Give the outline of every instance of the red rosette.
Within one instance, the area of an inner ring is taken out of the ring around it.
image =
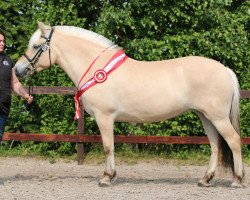
[[[104,70],[100,69],[98,70],[94,73],[94,80],[99,83],[100,83],[104,82],[107,78],[107,74]]]

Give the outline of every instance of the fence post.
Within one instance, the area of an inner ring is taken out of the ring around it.
[[[81,115],[79,119],[78,120],[78,135],[84,134],[84,109],[81,101],[79,101],[80,107],[80,111]],[[78,165],[83,165],[84,157],[84,143],[82,142],[78,142],[77,145],[77,151],[78,161]]]

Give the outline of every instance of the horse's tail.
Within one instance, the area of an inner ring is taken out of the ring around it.
[[[232,79],[233,83],[233,95],[231,105],[230,113],[229,117],[233,127],[234,127],[235,131],[240,135],[240,104],[240,93],[238,80],[235,74],[231,69],[227,68],[227,70],[229,73]],[[221,149],[220,156],[220,160],[222,167],[223,167],[232,171],[233,173],[234,171],[234,166],[233,155],[231,150],[226,141],[220,136],[219,139],[220,151]]]
[[[236,132],[240,135],[240,89],[239,85],[238,80],[234,72],[228,68],[227,68],[230,75],[231,75],[233,82],[234,92],[231,105],[230,118],[230,120]]]

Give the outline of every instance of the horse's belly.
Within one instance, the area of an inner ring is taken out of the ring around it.
[[[131,107],[118,112],[117,116],[115,121],[124,122],[134,122],[138,123],[147,122],[155,122],[165,120],[179,115],[189,110],[189,108],[182,103],[180,102],[176,102],[174,103],[167,103],[160,105],[143,105],[145,104],[131,106]]]
[[[123,113],[116,117],[115,121],[120,122],[131,122],[138,123],[153,122],[157,122],[166,120],[174,117],[179,115],[183,113],[188,110],[183,110],[185,111],[181,111],[168,113],[152,115],[133,115],[133,113]]]

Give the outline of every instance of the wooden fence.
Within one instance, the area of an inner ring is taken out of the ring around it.
[[[78,149],[77,147],[78,153],[78,164],[83,164],[84,156],[84,143],[100,143],[101,139],[100,135],[84,135],[84,118],[83,120],[84,114],[78,121],[78,135],[74,135],[44,134],[18,133],[4,133],[3,140],[8,141],[30,141],[53,142],[73,142],[77,143]],[[166,144],[209,144],[208,140],[206,136],[187,136],[183,137],[177,136],[135,136],[131,134],[126,136],[122,135],[115,135],[115,143],[143,143]],[[36,86],[32,86],[31,89],[31,94],[55,94],[70,95],[74,95],[76,91],[76,87],[56,87]],[[250,99],[250,90],[241,90],[241,98]],[[250,137],[242,138],[243,145],[244,144],[250,145]],[[81,111],[83,114],[83,106],[81,106]]]

